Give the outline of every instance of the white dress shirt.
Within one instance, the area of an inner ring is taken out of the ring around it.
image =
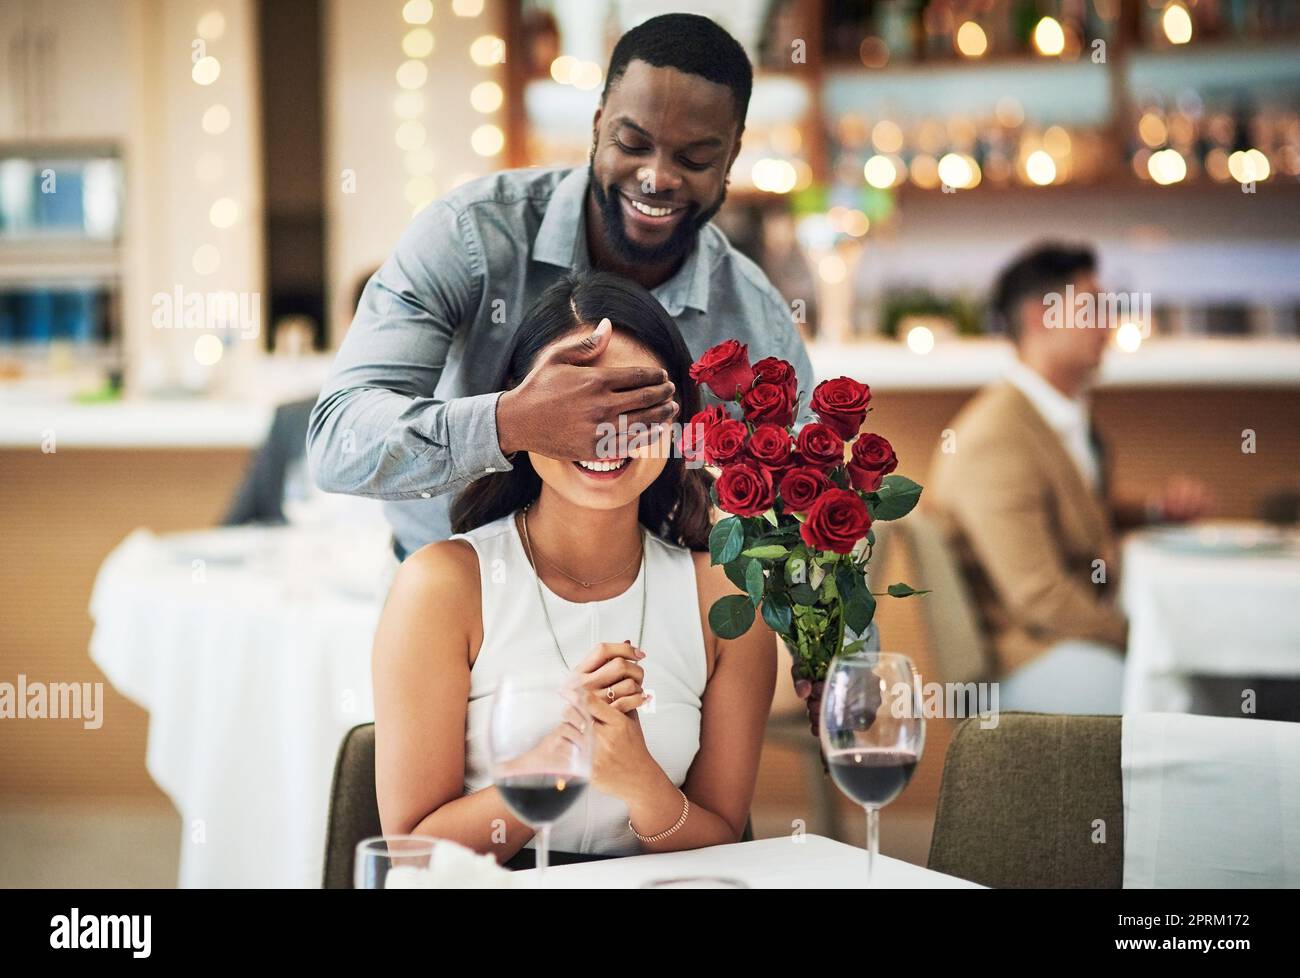
[[[1038,373],[1017,358],[1005,378],[1023,393],[1062,442],[1067,452],[1077,465],[1087,485],[1095,492],[1099,489],[1100,463],[1090,438],[1090,411],[1086,397],[1068,398]]]

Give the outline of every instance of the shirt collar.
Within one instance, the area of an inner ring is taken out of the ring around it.
[[[1083,397],[1069,398],[1053,386],[1038,373],[1017,358],[1007,372],[1006,379],[1020,390],[1054,430],[1089,429],[1089,412],[1087,400]]]
[[[584,167],[574,167],[562,178],[553,192],[533,243],[532,260],[580,271],[590,267],[583,218],[588,186],[588,172]],[[676,273],[665,282],[651,291],[671,316],[678,317],[687,306],[708,314],[709,272],[713,264],[720,233],[709,223],[699,233],[696,244]]]

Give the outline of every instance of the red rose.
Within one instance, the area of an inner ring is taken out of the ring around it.
[[[851,456],[848,466],[848,472],[852,486],[862,491],[871,492],[880,488],[884,476],[892,472],[897,468],[898,460],[889,442],[880,435],[869,433],[858,436],[852,445]]]
[[[831,485],[825,473],[815,468],[801,466],[788,470],[782,477],[779,483],[779,492],[787,512],[806,512],[822,493],[829,489]]]
[[[865,418],[871,397],[870,388],[850,378],[841,377],[836,379],[824,381],[814,389],[810,406],[821,421],[834,429],[843,439],[848,440],[858,433]]]
[[[824,424],[812,422],[805,425],[799,433],[796,444],[799,454],[807,465],[822,469],[833,468],[843,462],[843,441],[836,431]]]
[[[730,418],[724,405],[714,405],[695,414],[682,430],[680,444],[682,456],[689,461],[695,461],[702,457],[703,442],[708,431],[717,424]]]
[[[785,388],[788,392],[792,402],[797,398],[798,388],[798,379],[795,369],[789,362],[773,357],[767,357],[755,363],[753,368],[755,381],[759,383],[769,383]]]
[[[759,516],[773,506],[775,496],[772,477],[769,471],[750,462],[744,461],[726,466],[715,484],[720,508],[736,516]]]
[[[793,423],[795,410],[794,400],[786,387],[768,383],[758,383],[742,396],[741,405],[746,420],[755,425],[770,423],[782,426],[787,426]]]
[[[729,339],[706,351],[689,369],[690,377],[700,383],[706,384],[716,396],[724,400],[732,400],[738,391],[748,390],[753,380],[753,369],[749,362],[747,346],[734,339]]]
[[[774,424],[762,424],[755,428],[749,439],[748,448],[749,456],[769,469],[782,470],[789,466],[793,449],[793,442],[785,428]]]
[[[809,510],[805,520],[800,527],[801,537],[809,547],[841,554],[848,554],[870,529],[872,520],[865,504],[856,492],[837,488],[824,491]]]
[[[736,461],[742,457],[748,433],[748,429],[744,423],[735,419],[727,418],[716,423],[705,432],[702,447],[702,452],[705,462],[712,465],[725,465]]]

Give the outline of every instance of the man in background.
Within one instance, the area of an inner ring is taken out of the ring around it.
[[[1111,336],[1103,302],[1095,302],[1090,318],[1083,314],[1083,301],[1064,303],[1063,295],[1099,297],[1096,256],[1090,248],[1042,243],[1021,256],[1001,273],[992,296],[995,311],[1016,345],[1017,360],[1005,379],[979,392],[952,421],[950,435],[934,456],[923,502],[942,525],[968,580],[996,661],[1001,709],[1045,712],[1115,714],[1120,712],[1127,625],[1114,600],[1118,568],[1117,527],[1152,520],[1180,521],[1204,515],[1210,497],[1199,483],[1179,479],[1138,507],[1112,504],[1107,493],[1106,456],[1091,422],[1088,394]]]

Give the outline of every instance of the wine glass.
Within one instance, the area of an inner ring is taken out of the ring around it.
[[[354,887],[360,889],[414,888],[420,886],[422,879],[430,868],[435,840],[427,836],[399,835],[368,838],[357,844],[354,865]]]
[[[835,656],[827,671],[820,716],[820,738],[831,776],[842,792],[865,808],[867,817],[867,886],[871,885],[879,844],[879,810],[903,792],[923,752],[924,733],[919,676],[910,659],[903,654],[863,651]]]
[[[548,865],[551,827],[581,798],[592,776],[592,718],[586,706],[585,692],[571,680],[558,685],[555,681],[507,676],[499,683],[493,699],[489,722],[488,745],[491,776],[504,801],[520,820],[539,831],[536,852],[537,881],[540,886]]]

